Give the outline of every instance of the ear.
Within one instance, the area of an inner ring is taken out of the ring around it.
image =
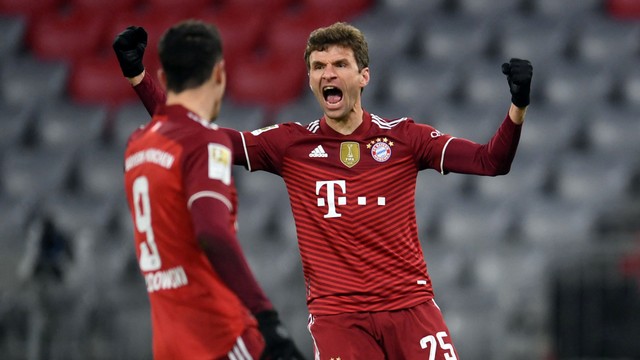
[[[162,68],[160,68],[157,72],[157,76],[163,88],[166,90],[167,86],[167,79],[166,74]]]
[[[216,84],[222,84],[226,83],[226,68],[224,60],[220,60],[214,67],[212,75]]]
[[[370,80],[370,72],[368,67],[364,68],[363,68],[360,73],[361,73],[360,86],[364,88],[369,82]]]

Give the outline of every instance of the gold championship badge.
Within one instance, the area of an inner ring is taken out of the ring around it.
[[[354,166],[359,162],[360,158],[360,147],[358,142],[342,142],[340,148],[340,159],[343,164],[350,168]]]

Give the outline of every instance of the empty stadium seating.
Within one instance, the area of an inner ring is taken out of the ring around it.
[[[54,309],[74,320],[61,327],[51,358],[151,359],[148,305],[134,255],[133,230],[122,187],[122,157],[129,134],[151,118],[122,74],[110,47],[115,35],[131,24],[144,26],[150,37],[144,61],[150,77],[158,70],[157,43],[164,30],[178,20],[195,17],[217,24],[223,37],[229,89],[217,124],[249,131],[274,122],[311,122],[323,114],[309,89],[302,54],[310,31],[338,20],[350,21],[364,32],[369,45],[371,81],[363,93],[365,110],[389,118],[408,116],[455,136],[486,143],[507,113],[510,95],[500,65],[512,57],[528,58],[534,65],[532,100],[514,163],[508,176],[474,177],[425,171],[419,175],[416,194],[416,215],[425,255],[438,300],[463,359],[551,359],[550,331],[543,322],[550,309],[547,284],[554,264],[572,263],[610,238],[598,238],[602,219],[632,216],[622,212],[638,203],[640,170],[640,22],[640,6],[636,0],[377,0],[233,0],[111,0],[0,0],[0,305],[0,326],[34,326],[2,316],[25,296],[17,291],[20,279],[16,274],[26,253],[29,223],[46,213],[71,237],[75,255]],[[301,347],[309,351],[312,345],[306,326],[304,288],[293,220],[282,180],[271,174],[233,169],[239,193],[239,237],[251,265]],[[27,340],[18,327],[0,333],[0,350],[8,359],[23,359]],[[73,340],[80,328],[86,330],[87,344]],[[26,305],[19,311],[37,311]]]

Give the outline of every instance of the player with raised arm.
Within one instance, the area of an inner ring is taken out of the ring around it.
[[[129,139],[125,152],[124,173],[127,199],[134,225],[136,253],[150,299],[153,334],[154,359],[265,359],[295,360],[304,358],[283,329],[276,312],[258,284],[244,258],[235,233],[237,201],[231,170],[233,147],[226,133],[212,123],[218,115],[226,85],[225,68],[220,37],[214,26],[197,21],[186,21],[169,28],[160,40],[159,51],[162,67],[159,75],[167,90],[166,102],[158,106],[150,123],[134,132]],[[140,51],[144,51],[146,33],[140,28],[131,27],[115,38],[113,48],[120,53],[133,44]],[[132,70],[122,68],[125,76]]]
[[[304,55],[309,73],[309,85],[324,113],[322,117],[305,125],[294,123],[277,124],[251,132],[243,132],[227,129],[234,151],[234,164],[245,166],[250,171],[264,170],[281,176],[286,184],[296,225],[307,292],[307,303],[310,314],[309,329],[314,341],[316,359],[430,359],[455,360],[458,356],[440,310],[434,301],[434,295],[418,236],[415,209],[416,174],[423,169],[433,169],[443,174],[451,172],[491,176],[507,174],[514,158],[530,96],[532,66],[527,60],[513,59],[502,65],[511,93],[511,104],[504,120],[486,145],[442,133],[431,126],[418,123],[409,118],[387,119],[363,110],[361,92],[368,84],[370,75],[367,43],[359,29],[345,23],[338,23],[311,32]],[[136,65],[139,71],[126,76],[149,111],[165,98],[163,92],[143,70],[141,52],[123,62]]]

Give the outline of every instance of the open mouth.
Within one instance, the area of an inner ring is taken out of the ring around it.
[[[335,104],[339,103],[342,99],[343,97],[343,92],[339,88],[332,86],[327,86],[323,88],[323,96],[326,102],[330,104]]]

